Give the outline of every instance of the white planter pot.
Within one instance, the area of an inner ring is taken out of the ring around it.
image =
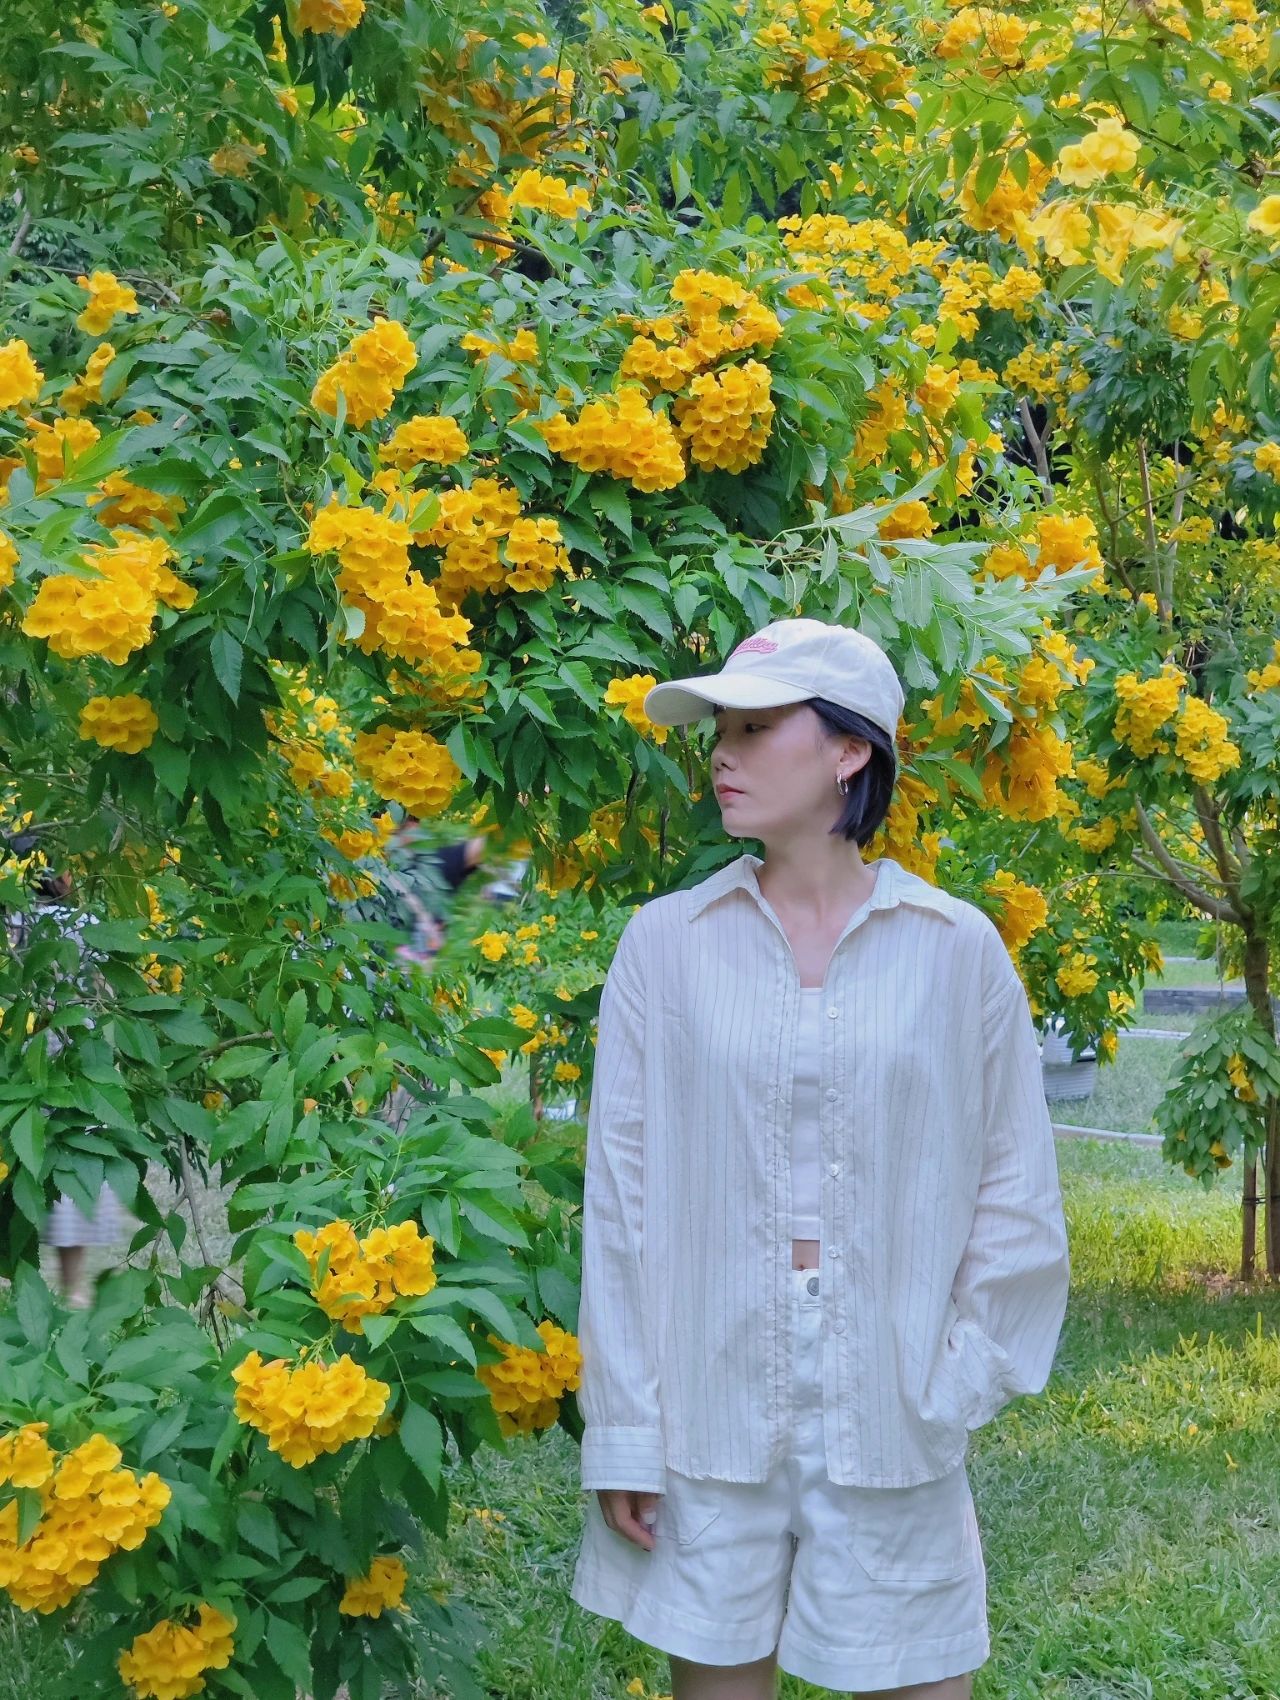
[[[1078,1058],[1073,1058],[1070,1045],[1062,1033],[1062,1019],[1058,1016],[1046,1029],[1041,1047],[1042,1076],[1045,1094],[1047,1099],[1085,1099],[1091,1095],[1096,1085],[1098,1066],[1095,1048],[1089,1043]]]

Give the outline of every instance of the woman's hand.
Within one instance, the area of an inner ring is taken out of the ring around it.
[[[600,1507],[607,1526],[647,1551],[652,1550],[654,1542],[652,1527],[661,1494],[627,1489],[597,1490]]]

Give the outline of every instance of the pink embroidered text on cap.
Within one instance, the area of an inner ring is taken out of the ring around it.
[[[779,646],[777,640],[757,635],[748,638],[742,642],[731,652],[730,659],[738,654],[754,652],[765,653],[771,653],[777,650]]]

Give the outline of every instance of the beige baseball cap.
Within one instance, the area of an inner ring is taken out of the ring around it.
[[[772,622],[738,644],[717,673],[653,685],[643,700],[643,712],[656,725],[680,725],[712,715],[716,705],[737,708],[766,708],[820,697],[860,714],[895,740],[905,698],[899,677],[887,654],[873,639],[856,630],[803,616]]]

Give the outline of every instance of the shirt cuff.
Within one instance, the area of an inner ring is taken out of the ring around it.
[[[644,1427],[605,1427],[586,1425],[581,1438],[581,1488],[586,1489],[617,1489],[662,1493],[666,1492],[666,1472],[661,1428]]]
[[[965,1425],[970,1430],[978,1429],[993,1419],[1010,1399],[1009,1380],[1013,1367],[1006,1353],[971,1319],[961,1316],[951,1325],[950,1338],[959,1347],[958,1370]]]

